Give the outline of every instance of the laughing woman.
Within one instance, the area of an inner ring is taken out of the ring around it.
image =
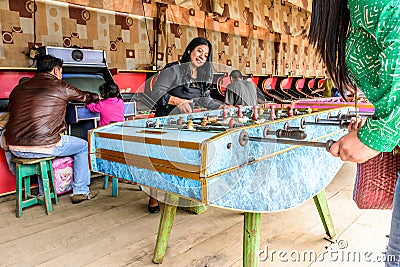
[[[152,91],[152,98],[156,104],[156,110],[155,117],[177,114],[188,113],[192,112],[195,104],[211,110],[220,108],[221,104],[210,97],[210,87],[212,83],[213,72],[212,69],[212,47],[210,42],[206,39],[202,37],[196,37],[188,44],[180,61],[169,63],[159,75]],[[156,195],[156,190],[150,189],[150,200],[148,206],[149,213],[156,213],[160,211]]]

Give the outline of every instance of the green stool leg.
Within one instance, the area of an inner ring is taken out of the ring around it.
[[[244,225],[243,248],[243,267],[257,267],[259,263],[259,259],[258,257],[259,253],[260,237],[260,219],[261,213],[256,213],[244,212]]]
[[[331,215],[329,209],[326,196],[325,190],[322,190],[315,196],[313,198],[322,222],[325,229],[325,231],[329,238],[332,238],[336,235]]]
[[[23,179],[21,173],[21,169],[20,164],[16,164],[16,217],[19,218],[22,216],[22,181]]]
[[[24,193],[25,197],[25,200],[27,200],[31,194],[31,187],[30,182],[31,176],[27,176],[23,178],[24,189],[25,195]]]
[[[47,165],[49,165],[45,162],[40,162],[41,173],[42,185],[43,183],[44,198],[47,214],[50,214],[52,211],[52,207],[50,191],[49,184],[48,172]]]
[[[113,197],[117,197],[118,195],[118,178],[115,178],[115,176],[112,180],[112,195]]]
[[[51,195],[51,199],[55,198],[54,199],[55,204],[58,204],[58,198],[57,194],[56,189],[54,178],[54,174],[52,166],[52,162],[50,159],[47,163],[48,169],[47,169],[50,176],[50,180],[49,178],[50,183],[50,187],[52,191]]]
[[[152,262],[158,264],[162,263],[165,253],[173,223],[179,199],[179,197],[175,195],[169,194],[165,194],[165,202],[164,207],[161,214],[156,245],[154,252],[153,258]]]
[[[108,188],[109,177],[106,175],[105,174],[104,179],[103,188],[106,189]]]

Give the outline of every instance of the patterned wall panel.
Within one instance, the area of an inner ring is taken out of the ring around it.
[[[268,5],[275,0],[258,0],[252,1],[230,0],[229,1],[223,0],[166,0],[145,0],[144,3],[158,2],[173,5],[177,5],[188,9],[193,8],[198,10],[223,14],[226,5],[234,4],[230,7],[233,7],[230,13],[224,13],[226,14],[230,14],[232,18],[234,17],[238,19],[239,8],[239,4],[244,6],[244,2],[248,2],[247,5],[250,9],[254,8],[255,21],[257,21],[258,12],[263,5]],[[57,1],[80,5],[99,9],[110,10],[133,14],[140,15],[142,11],[142,1],[134,0],[109,0],[105,1],[91,0],[57,0]],[[285,3],[291,4],[295,6],[311,12],[312,0],[282,0]],[[277,3],[282,2],[278,0]]]
[[[302,8],[309,11],[310,13],[312,10],[312,0],[286,0],[290,3],[292,3],[292,4]]]
[[[149,43],[153,43],[153,20],[125,13],[107,11],[60,2],[36,1],[37,8],[36,17],[36,46],[44,45],[66,47],[76,46],[86,48],[105,50],[109,66],[124,69],[146,68],[151,62]],[[3,34],[2,43],[0,43],[0,66],[9,67],[28,67],[31,63],[24,53],[32,46],[34,39],[33,1],[28,0],[18,1],[7,0],[7,5],[2,5],[0,11],[1,16],[0,21]],[[89,1],[91,5],[98,1]]]
[[[137,1],[139,0],[109,0],[105,1],[93,0],[56,0],[59,2],[63,2],[82,6],[94,8],[104,10],[115,11],[139,16],[143,15],[142,1],[147,7],[147,3],[151,4],[152,1],[148,0],[144,1],[143,0]],[[147,9],[145,14],[148,14]]]
[[[140,16],[144,15],[143,10],[142,1],[144,6],[146,15],[152,17],[156,16],[154,7],[156,2],[168,4],[172,7],[175,6],[195,11],[202,11],[215,16],[234,20],[259,27],[266,27],[270,30],[281,33],[286,33],[292,35],[297,35],[303,31],[306,23],[299,18],[308,17],[311,10],[311,0],[255,0],[251,1],[231,0],[152,0],[141,1],[129,0],[110,0],[106,1],[90,0],[56,0],[64,2],[89,7],[126,13]]]
[[[217,15],[223,17],[227,17],[248,24],[266,28],[275,32],[284,33],[295,36],[301,34],[306,26],[306,20],[301,19],[309,16],[310,12],[305,9],[286,1],[278,0],[271,0],[267,1],[263,0],[246,1],[232,0],[215,0],[213,12]]]
[[[204,36],[211,40],[214,50],[215,71],[225,71],[227,66],[237,68],[247,73],[262,74],[304,74],[311,75],[322,71],[322,65],[312,51],[303,35],[310,15],[306,10],[297,8],[293,9],[291,4],[278,1],[249,1],[229,0],[213,1],[214,7],[207,0],[181,1],[187,5],[187,9],[177,5],[175,0],[167,7],[165,20],[161,19],[161,23],[153,19],[157,15],[156,1],[146,0],[142,7],[141,1],[125,1],[131,4],[119,0],[100,1],[94,0],[60,1],[36,0],[36,46],[47,45],[65,47],[76,46],[86,48],[106,50],[108,65],[113,68],[128,69],[145,69],[151,65],[154,34],[153,28],[157,28],[158,37],[157,66],[161,69],[166,63],[179,60],[188,42],[196,36]],[[2,42],[0,42],[0,67],[27,67],[32,63],[24,54],[33,43],[34,38],[33,7],[33,0],[0,0],[0,28],[2,32]],[[216,3],[223,3],[220,10],[224,16],[215,16],[210,11],[217,8]],[[123,12],[110,11],[116,9]]]

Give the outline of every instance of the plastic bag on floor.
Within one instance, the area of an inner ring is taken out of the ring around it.
[[[71,157],[64,157],[60,158],[57,158],[52,161],[53,170],[56,190],[57,195],[58,194],[62,194],[72,190],[73,172],[73,158]]]

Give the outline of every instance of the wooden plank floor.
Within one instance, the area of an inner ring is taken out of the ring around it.
[[[102,178],[93,178],[92,189],[100,189],[100,195],[94,199],[73,206],[68,196],[61,196],[59,204],[54,206],[54,213],[46,216],[44,207],[39,205],[24,209],[22,219],[15,218],[15,196],[0,197],[0,266],[155,266],[151,261],[156,238],[160,214],[147,214],[147,196],[145,192],[137,190],[138,186],[119,183],[119,196],[115,198],[111,196],[111,188],[102,190]],[[386,246],[390,223],[391,211],[359,210],[351,199],[355,173],[355,164],[345,163],[326,191],[337,234],[337,244],[324,239],[325,234],[313,201],[309,200],[304,204],[294,209],[261,215],[260,266],[384,266],[378,262]],[[207,212],[197,215],[178,210],[168,247],[162,266],[192,266],[199,267],[242,266],[242,245],[243,213],[210,207]],[[311,255],[311,259],[302,259],[303,254]],[[361,254],[360,262],[353,256]],[[366,253],[370,258],[363,258]],[[281,251],[287,254],[277,254]]]

